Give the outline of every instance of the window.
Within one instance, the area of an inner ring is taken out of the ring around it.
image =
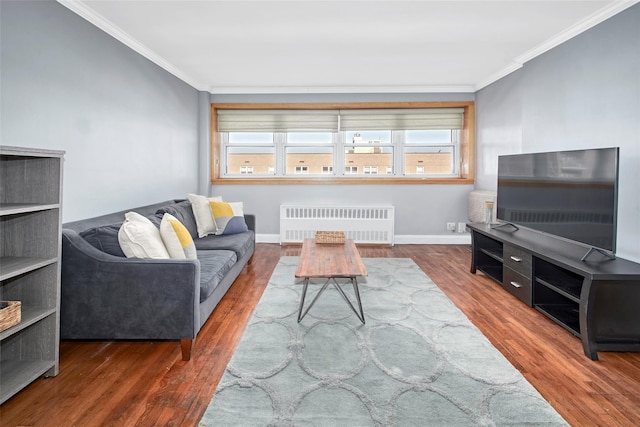
[[[291,104],[274,106],[257,104],[251,105],[238,104],[212,105],[212,182],[222,183],[235,180],[282,180],[286,182],[287,178],[332,182],[351,180],[370,182],[385,180],[414,183],[419,182],[474,182],[470,176],[474,113],[473,102],[445,102],[437,104],[419,103],[372,104],[370,108],[362,108],[363,104],[354,105],[346,104]]]
[[[378,172],[378,167],[376,166],[364,166],[364,174],[377,174]]]
[[[356,166],[345,166],[345,174],[357,174],[358,172],[358,167]]]

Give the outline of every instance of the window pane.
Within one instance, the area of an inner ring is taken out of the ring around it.
[[[270,147],[243,146],[241,147],[227,147],[227,175],[272,174],[275,167],[275,147]]]
[[[405,175],[440,175],[444,174],[448,175],[453,173],[453,147],[406,147],[404,153],[404,171]]]
[[[302,173],[309,174],[327,174],[329,169],[333,167],[333,147],[309,146],[305,146],[295,147],[289,146],[285,148],[286,158],[286,170],[285,174],[298,174]]]
[[[420,144],[437,143],[452,143],[452,130],[408,130],[405,134],[405,142],[409,144],[420,143]]]
[[[393,147],[387,146],[380,146],[376,144],[371,146],[363,145],[357,145],[353,147],[345,146],[345,174],[363,174],[370,175],[381,174],[381,175],[393,173]]]
[[[228,132],[229,140],[229,144],[273,144],[274,138],[273,133],[255,132]]]
[[[345,141],[346,144],[353,143],[391,143],[391,130],[383,130],[381,131],[349,131],[345,132],[346,136]]]
[[[317,133],[319,132],[311,133],[313,132],[305,133],[295,133],[291,132],[287,134],[287,142],[290,143],[297,144],[301,143],[306,144],[316,144],[314,143],[331,144],[332,142],[332,133]]]

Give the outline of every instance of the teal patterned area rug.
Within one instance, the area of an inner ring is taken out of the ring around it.
[[[544,426],[567,425],[561,417],[422,271],[410,258],[363,258],[369,276],[359,280],[366,325],[361,323],[336,290],[331,285],[299,324],[297,318],[303,281],[294,279],[298,257],[282,257],[276,268],[234,355],[201,421],[200,426],[520,426]],[[319,281],[317,286],[310,286],[307,301],[325,281]],[[343,288],[353,298],[352,287],[348,285]]]

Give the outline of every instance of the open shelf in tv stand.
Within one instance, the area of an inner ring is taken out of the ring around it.
[[[582,260],[585,250],[583,246],[524,228],[493,228],[484,224],[466,224],[472,235],[472,251],[471,274],[479,270],[500,284],[509,292],[528,305],[536,309],[581,339],[585,355],[593,360],[598,360],[598,351],[640,351],[640,264],[619,258],[611,259],[595,252],[588,259]]]

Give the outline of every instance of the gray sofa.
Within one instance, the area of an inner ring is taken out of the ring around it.
[[[89,219],[63,224],[62,235],[62,260],[60,326],[60,339],[103,340],[180,340],[183,360],[190,359],[196,336],[219,302],[246,265],[250,263],[255,250],[255,216],[244,215],[249,231],[236,234],[198,238],[195,219],[189,200],[172,200]],[[150,219],[158,226],[164,213],[169,213],[182,222],[193,238],[197,251],[197,259],[146,259],[126,258],[119,245],[117,235],[125,213],[134,211]]]

